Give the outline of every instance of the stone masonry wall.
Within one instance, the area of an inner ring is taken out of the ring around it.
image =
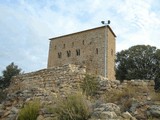
[[[67,88],[68,86],[72,88],[72,89],[77,88],[76,84],[74,84],[76,80],[77,84],[79,80],[80,81],[81,81],[86,73],[85,67],[82,68],[81,66],[77,65],[70,64],[68,65],[64,65],[64,66],[47,69],[43,69],[38,71],[25,74],[24,74],[17,76],[13,77],[12,81],[11,79],[11,84],[9,88],[9,91],[13,92],[14,91],[25,89],[36,88],[42,88],[51,91],[55,91],[57,87],[65,87]],[[72,85],[73,84],[75,85]]]
[[[78,89],[79,88],[80,88],[79,84],[81,83],[85,76],[86,72],[86,68],[79,65],[78,65],[68,64],[70,65],[66,65],[58,67],[47,69],[43,69],[38,71],[20,75],[18,76],[13,77],[12,81],[11,79],[11,84],[9,88],[10,93],[11,92],[24,89],[39,88],[40,88],[44,89],[48,91],[52,91],[53,93],[57,93],[61,92],[62,94],[66,92],[66,91],[70,92]],[[124,81],[121,85],[120,81],[116,80],[108,80],[101,76],[98,76],[97,79],[99,81],[100,89],[99,93],[103,93],[106,90],[116,89],[120,89],[124,87],[125,85],[130,84],[134,86],[154,86],[154,81],[152,80],[133,80],[129,81],[125,80]]]

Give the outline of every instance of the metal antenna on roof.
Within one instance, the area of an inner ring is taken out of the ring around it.
[[[108,20],[108,24],[112,23],[110,22],[112,21]]]
[[[101,23],[105,25],[108,25],[112,22],[109,20],[108,19],[107,24],[105,21],[101,21]]]
[[[101,21],[102,24],[105,24],[105,21]]]

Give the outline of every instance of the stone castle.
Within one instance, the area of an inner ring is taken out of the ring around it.
[[[79,65],[86,66],[86,69],[87,73],[104,76],[111,80],[115,80],[115,44],[115,40],[116,36],[109,25],[105,26],[103,26],[83,31],[66,35],[58,37],[52,38],[50,39],[50,43],[48,61],[48,68],[56,67],[58,66],[62,66],[66,64],[74,64]]]
[[[72,34],[51,39],[50,43],[50,47],[48,63],[48,68],[28,73],[22,74],[12,77],[12,79],[9,87],[4,90],[7,94],[5,101],[0,102],[0,120],[17,120],[19,115],[19,111],[25,107],[28,103],[35,100],[39,100],[41,104],[41,108],[39,110],[37,120],[44,120],[57,119],[56,113],[51,111],[54,106],[56,106],[56,100],[60,101],[59,100],[59,96],[66,99],[68,94],[73,94],[77,93],[82,92],[81,85],[87,73],[98,74],[96,77],[98,88],[96,92],[94,100],[86,99],[86,102],[92,109],[89,120],[106,120],[110,119],[119,120],[129,120],[144,119],[153,118],[159,119],[160,113],[159,105],[158,101],[155,101],[155,98],[151,99],[152,95],[149,90],[153,89],[154,85],[154,81],[148,80],[129,80],[131,81],[124,80],[122,84],[119,80],[115,80],[114,62],[115,56],[115,35],[109,26],[105,26],[101,27]],[[104,57],[104,40],[106,40],[106,48],[107,56],[106,54],[107,65],[106,63],[108,81],[104,76]],[[112,98],[111,101],[106,102],[107,98]],[[128,91],[121,95],[122,92],[116,92],[119,91],[124,91]],[[115,102],[115,96],[118,96],[118,98]],[[132,96],[132,92],[136,93]],[[125,94],[125,97],[121,96]],[[119,95],[121,98],[123,99],[119,99]],[[127,108],[127,111],[123,108]],[[110,103],[113,101],[115,103]],[[133,88],[129,87],[133,86]],[[106,99],[104,102],[104,98]]]

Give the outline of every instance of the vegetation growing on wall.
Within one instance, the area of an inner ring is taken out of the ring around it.
[[[97,78],[91,75],[89,75],[87,74],[83,80],[81,84],[81,89],[82,87],[83,93],[84,93],[88,96],[92,96],[95,95],[99,88],[99,83],[97,79],[95,79]]]

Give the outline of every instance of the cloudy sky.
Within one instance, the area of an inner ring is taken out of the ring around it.
[[[57,36],[75,32],[96,27],[101,26],[101,21],[110,19],[111,23],[111,27],[117,36],[117,40],[116,47],[117,51],[128,48],[134,45],[141,44],[156,46],[160,50],[160,0],[0,0],[0,71],[4,70],[6,66],[12,62],[16,64],[26,72],[34,71],[39,69],[46,68],[47,64],[48,51],[49,41],[48,39]]]

